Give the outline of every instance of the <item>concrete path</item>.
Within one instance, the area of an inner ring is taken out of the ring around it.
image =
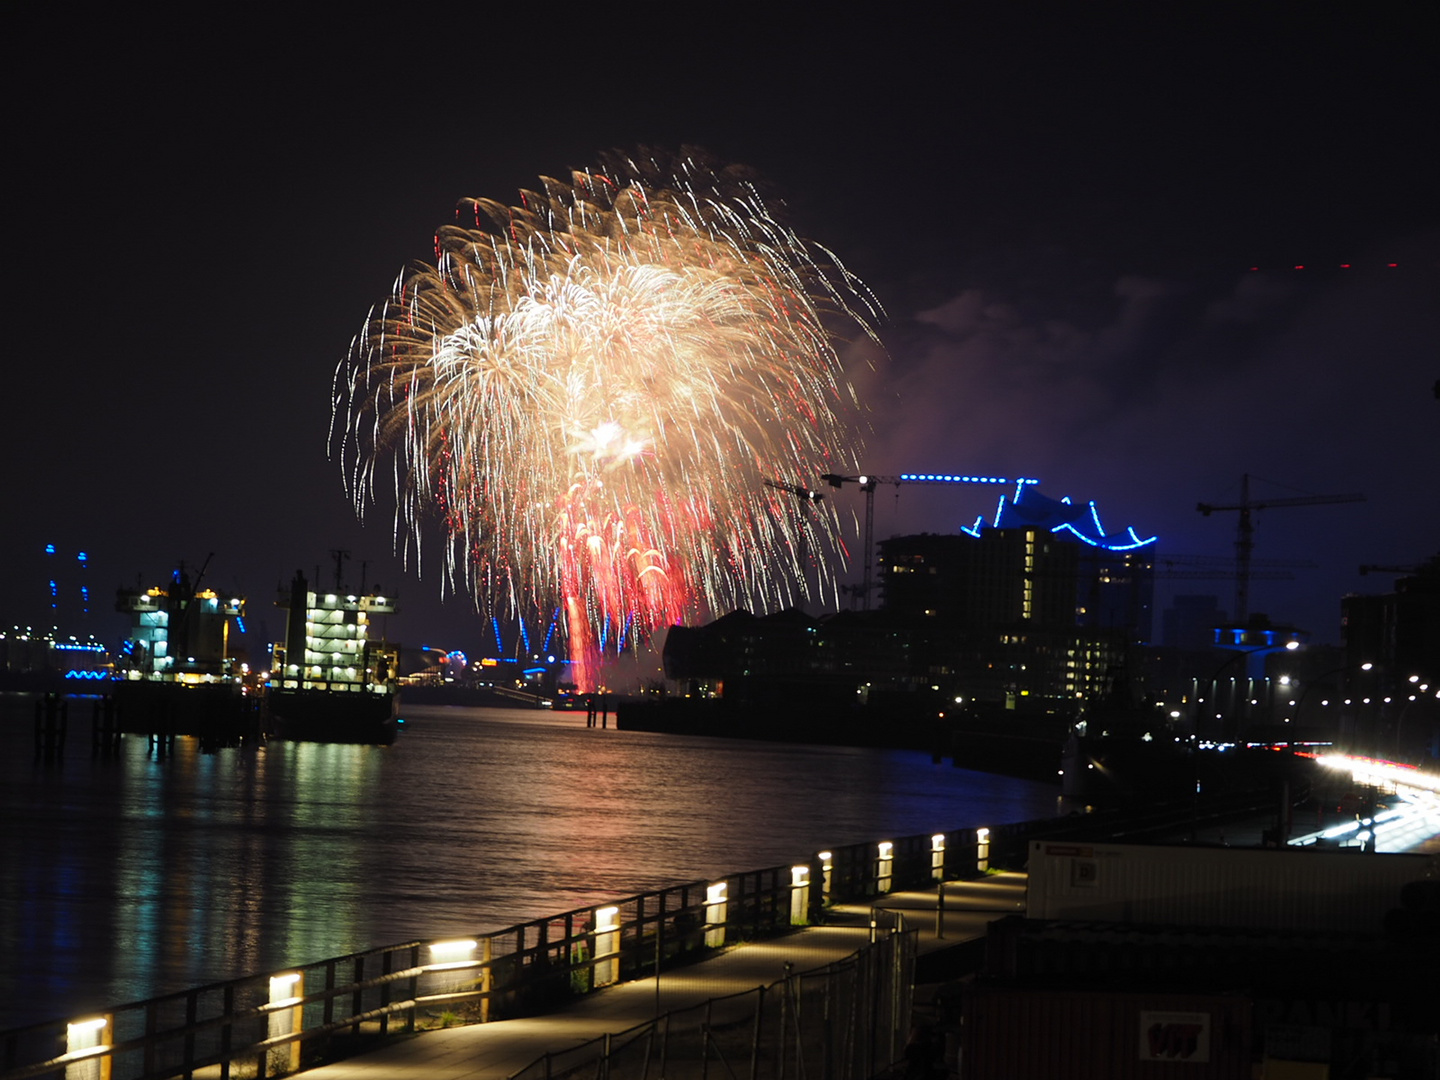
[[[559,1052],[608,1033],[617,1034],[665,1012],[700,1004],[706,1000],[767,985],[785,977],[787,962],[797,974],[843,959],[869,942],[869,904],[837,906],[827,925],[806,928],[772,940],[732,947],[717,957],[661,975],[658,998],[655,978],[627,983],[576,999],[558,1012],[544,1016],[424,1032],[397,1040],[376,1051],[303,1072],[307,1080],[504,1080],[548,1052]],[[905,914],[907,928],[918,930],[921,954],[984,935],[988,921],[1023,909],[1025,875],[1006,872],[974,881],[946,883],[943,938],[936,936],[936,891],[892,893],[873,904]]]

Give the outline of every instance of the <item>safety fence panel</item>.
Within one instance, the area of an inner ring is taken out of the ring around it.
[[[643,1025],[539,1058],[509,1080],[661,1080],[868,1080],[901,1059],[909,1022],[916,943],[915,930],[884,934],[847,959],[738,994],[715,998],[695,1007],[669,1012]]]

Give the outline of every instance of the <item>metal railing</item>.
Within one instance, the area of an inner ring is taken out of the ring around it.
[[[1058,823],[1032,823],[972,828],[851,845],[817,853],[805,863],[734,874],[717,880],[692,882],[629,897],[608,905],[579,909],[464,940],[406,942],[270,973],[234,979],[109,1009],[102,1014],[47,1022],[0,1033],[0,1080],[59,1075],[126,1080],[192,1076],[202,1070],[221,1079],[277,1076],[350,1051],[357,1043],[396,1031],[544,1013],[575,995],[689,962],[715,949],[821,919],[827,906],[974,875],[991,867],[1022,865],[1027,840]]]
[[[803,1080],[807,1075],[835,1080],[867,1080],[900,1059],[909,1027],[917,931],[888,932],[846,959],[803,973],[788,972],[782,980],[667,1013],[619,1033],[609,1034],[563,1051],[547,1053],[514,1074],[508,1080],[660,1080],[709,1080],[710,1076],[759,1080]]]

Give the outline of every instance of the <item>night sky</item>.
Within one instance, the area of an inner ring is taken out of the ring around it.
[[[1235,503],[1246,472],[1255,498],[1364,492],[1367,503],[1268,510],[1258,516],[1255,557],[1315,564],[1252,587],[1252,607],[1337,642],[1342,593],[1388,590],[1394,575],[1358,576],[1360,564],[1414,565],[1440,550],[1440,290],[1435,11],[1427,4],[961,4],[877,7],[869,17],[838,17],[835,6],[515,6],[498,15],[486,5],[365,17],[265,18],[248,8],[80,15],[73,9],[30,4],[9,15],[6,224],[8,323],[0,544],[0,623],[43,619],[43,543],[87,554],[99,634],[114,642],[122,625],[109,610],[116,585],[161,581],[178,561],[209,563],[207,582],[249,595],[252,629],[281,633],[271,589],[343,546],[404,603],[390,637],[481,652],[484,628],[464,596],[440,603],[441,577],[399,567],[385,513],[358,524],[327,452],[332,374],[365,316],[466,195],[510,201],[541,174],[563,176],[610,148],[698,146],[756,169],[783,195],[791,225],[835,251],[886,307],[885,347],[844,351],[867,408],[866,469],[1038,476],[1046,495],[1098,500],[1106,527],[1159,535],[1164,553],[1231,555],[1237,515],[1200,516],[1196,502]],[[952,532],[994,506],[994,491],[909,488],[878,493],[876,537],[911,531]],[[1230,607],[1231,581],[1168,582],[1160,593],[1215,593]]]

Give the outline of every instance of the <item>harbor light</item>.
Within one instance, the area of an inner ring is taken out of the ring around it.
[[[931,836],[931,875],[933,879],[944,882],[944,862],[946,839],[945,833],[936,833]]]
[[[991,830],[987,827],[981,827],[976,829],[977,855],[976,869],[982,873],[988,871],[989,867],[988,862]]]

